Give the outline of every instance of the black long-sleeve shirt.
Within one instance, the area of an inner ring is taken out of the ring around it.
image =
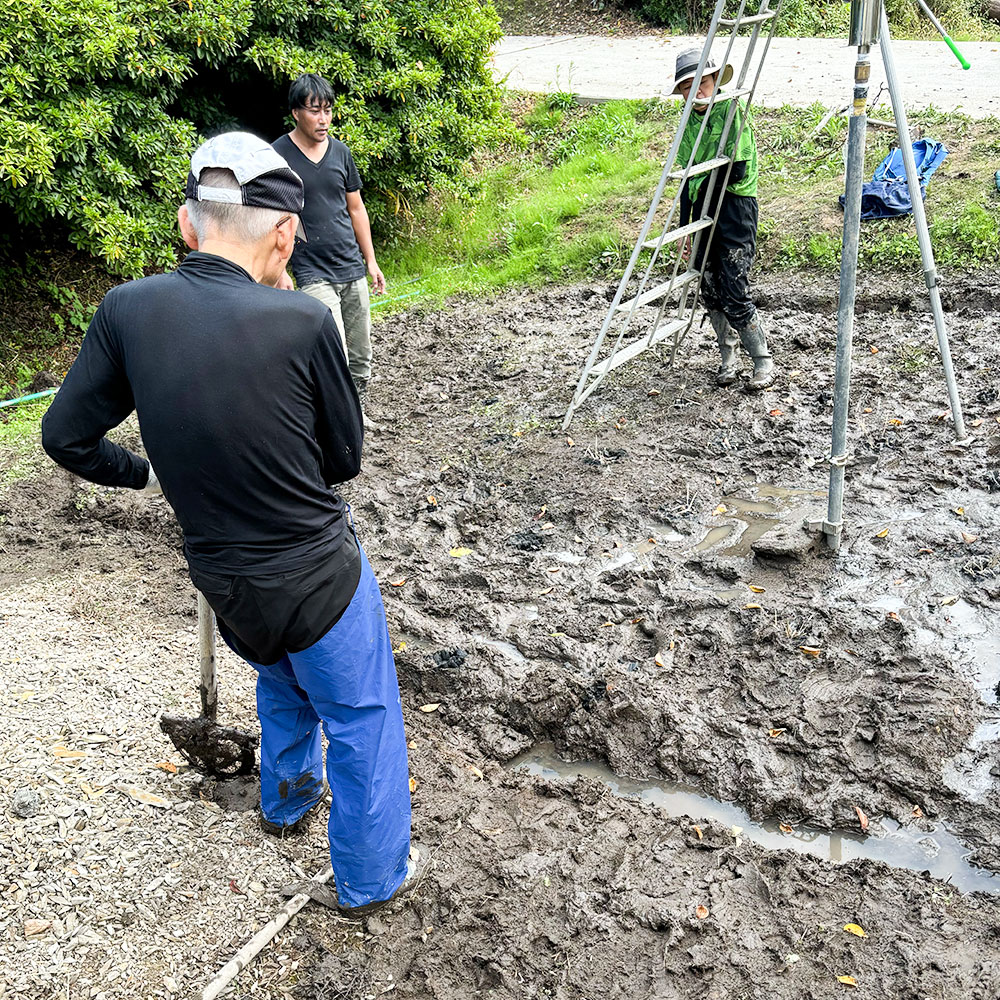
[[[343,499],[328,486],[352,478],[359,473],[363,435],[361,410],[333,318],[325,306],[309,296],[259,285],[243,268],[219,256],[193,252],[174,272],[127,283],[110,291],[96,313],[77,358],[42,422],[43,447],[56,462],[96,484],[137,488],[145,486],[150,463],[104,437],[136,409],[146,452],[184,533],[186,555],[192,569],[227,574],[264,576],[306,568],[338,552],[349,534]]]

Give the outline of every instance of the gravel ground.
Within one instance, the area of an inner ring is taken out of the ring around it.
[[[17,794],[24,817],[8,811],[8,835],[0,840],[0,922],[9,936],[0,954],[0,996],[47,997],[184,996],[275,911],[277,903],[263,890],[308,876],[327,864],[322,824],[305,840],[279,842],[260,833],[254,812],[224,811],[213,799],[214,785],[187,769],[179,755],[167,752],[157,722],[163,708],[193,714],[197,656],[194,618],[129,620],[122,606],[142,594],[135,567],[124,570],[111,589],[105,574],[83,574],[74,580],[34,581],[0,595],[0,664],[5,678],[0,745],[0,797],[9,804]],[[221,717],[255,730],[252,674],[226,651],[220,653]],[[276,980],[291,969],[278,942],[270,962],[256,966],[250,975]]]

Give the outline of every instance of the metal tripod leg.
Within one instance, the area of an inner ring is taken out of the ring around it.
[[[947,385],[956,437],[963,444],[967,439],[962,410],[953,368],[946,325],[940,295],[933,249],[930,238],[919,180],[914,159],[906,113],[897,77],[888,20],[883,6],[881,14],[881,31],[880,46],[898,132],[898,140],[905,168],[921,254],[925,280],[929,293],[937,336],[939,351]]]
[[[849,124],[848,151],[839,301],[832,437],[830,463],[830,480],[827,519],[821,526],[829,547],[839,549],[843,520],[844,477],[847,458],[847,428],[853,336],[861,205],[867,121],[866,109],[870,71],[869,44],[858,45],[858,53],[855,71],[854,102]]]

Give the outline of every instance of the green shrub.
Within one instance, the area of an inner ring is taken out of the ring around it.
[[[301,72],[320,72],[336,89],[333,132],[349,144],[362,175],[374,216],[402,208],[437,182],[456,173],[476,146],[497,141],[508,129],[487,63],[489,49],[501,32],[489,0],[105,0],[0,0],[0,203],[9,206],[21,226],[64,227],[72,244],[104,258],[118,273],[131,274],[170,263],[174,256],[176,207],[181,197],[188,159],[201,134],[238,126],[272,139],[286,128],[285,101],[289,81]]]

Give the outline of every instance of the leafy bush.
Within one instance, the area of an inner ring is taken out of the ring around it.
[[[286,128],[285,101],[289,81],[301,72],[318,72],[329,78],[336,92],[332,132],[350,144],[375,216],[400,208],[458,170],[476,146],[497,141],[508,129],[486,59],[501,31],[489,0],[65,0],[0,0],[0,205],[7,204],[21,226],[64,227],[72,244],[104,258],[120,274],[168,264],[174,259],[176,206],[181,198],[188,157],[202,134],[239,126],[273,139]]]

